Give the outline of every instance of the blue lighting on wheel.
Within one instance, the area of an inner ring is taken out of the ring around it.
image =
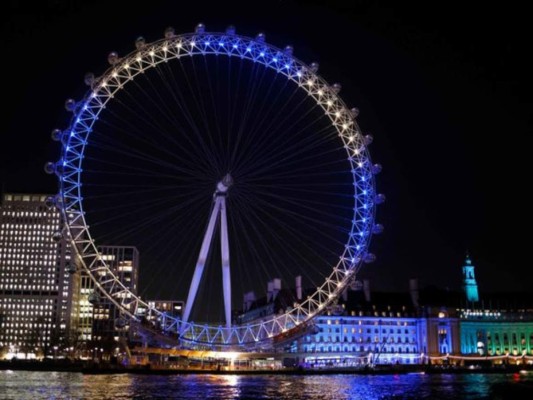
[[[226,55],[231,58],[251,60],[280,74],[294,83],[316,102],[333,121],[334,127],[343,141],[346,151],[344,160],[348,159],[351,172],[353,200],[351,204],[353,211],[348,243],[340,259],[344,273],[353,272],[355,263],[361,262],[360,255],[367,250],[369,238],[375,233],[373,212],[376,204],[374,200],[374,173],[364,147],[357,147],[356,136],[349,136],[360,133],[344,121],[344,105],[341,99],[337,99],[320,78],[315,67],[305,65],[292,56],[292,48],[281,50],[264,43],[262,35],[259,40],[251,39],[230,33],[223,34],[213,33],[206,34],[202,31],[200,35],[191,34],[176,37],[181,41],[174,44],[181,50],[176,54],[167,53],[167,45],[154,42],[152,54],[165,55],[151,63],[143,63],[137,52],[133,52],[123,59],[131,77],[109,71],[104,73],[99,84],[89,91],[80,108],[83,112],[75,112],[68,128],[61,137],[63,157],[53,165],[61,182],[61,189],[69,193],[76,193],[73,202],[81,204],[83,200],[79,191],[81,184],[82,160],[94,122],[98,120],[100,112],[119,89],[139,72],[129,65],[143,67],[141,72],[173,57],[204,55]],[[203,340],[215,343],[217,335],[221,335],[223,344],[233,345],[262,340],[254,327],[247,328],[253,335],[246,339],[243,326],[228,329],[222,326],[216,328],[212,325],[201,325],[194,323],[185,323],[165,313],[163,316],[192,336],[186,339],[192,343]],[[201,326],[207,333],[199,334],[194,330]],[[106,82],[120,83],[107,86]],[[263,328],[269,325],[260,323]],[[168,329],[176,329],[171,325]],[[269,334],[276,336],[275,332]]]

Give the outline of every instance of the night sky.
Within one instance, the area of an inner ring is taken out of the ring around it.
[[[207,30],[220,31],[232,23],[242,35],[251,36],[265,31],[268,42],[278,47],[293,44],[295,56],[308,63],[319,61],[321,75],[331,83],[342,82],[341,95],[348,105],[360,108],[360,127],[375,137],[371,149],[372,159],[385,167],[378,179],[378,190],[387,196],[387,202],[379,208],[377,220],[385,225],[384,235],[373,239],[372,250],[378,257],[376,263],[366,266],[360,276],[371,279],[373,289],[406,290],[410,277],[419,277],[421,284],[459,289],[461,268],[467,250],[473,259],[481,292],[530,290],[529,224],[530,202],[525,193],[531,180],[526,174],[530,157],[525,135],[533,133],[531,89],[531,30],[527,11],[516,3],[466,5],[462,2],[397,2],[361,1],[331,2],[251,1],[239,5],[233,2],[177,2],[149,1],[138,7],[128,2],[93,1],[90,5],[74,1],[11,1],[2,5],[3,103],[0,136],[0,181],[5,192],[56,192],[56,179],[43,173],[44,162],[58,159],[58,144],[50,140],[51,129],[66,127],[69,117],[63,106],[65,98],[80,98],[86,89],[82,78],[87,71],[103,72],[108,52],[116,49],[121,55],[133,50],[134,39],[141,34],[149,41],[161,38],[166,26],[173,26],[177,33],[190,32],[199,21],[206,24]]]

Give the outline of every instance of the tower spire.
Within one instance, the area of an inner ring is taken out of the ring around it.
[[[474,268],[468,250],[467,252],[465,261],[465,265],[462,267],[463,271],[463,289],[465,293],[468,302],[475,302],[479,301],[479,296],[478,291],[477,282],[475,278]]]

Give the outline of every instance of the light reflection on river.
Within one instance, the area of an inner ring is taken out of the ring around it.
[[[168,376],[146,375],[84,375],[76,373],[52,372],[0,371],[0,399],[22,400],[27,399],[196,399],[288,399],[292,400],[315,399],[331,400],[352,399],[489,399],[491,385],[498,382],[509,382],[515,380],[533,381],[532,373],[516,375],[509,374],[423,375],[417,374],[395,375],[332,375],[318,376],[264,375],[250,376],[228,375],[182,375]]]

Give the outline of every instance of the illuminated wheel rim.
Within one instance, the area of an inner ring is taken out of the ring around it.
[[[183,344],[205,344],[213,347],[242,346],[247,347],[284,337],[289,332],[308,326],[310,321],[333,303],[346,288],[365,259],[372,258],[367,252],[374,227],[374,216],[376,200],[373,172],[376,168],[372,166],[367,147],[368,139],[363,136],[352,111],[348,109],[338,94],[338,87],[330,85],[316,73],[316,68],[305,64],[292,56],[292,49],[281,50],[264,42],[264,38],[259,36],[255,39],[237,35],[231,29],[224,33],[207,33],[197,29],[195,33],[178,35],[166,34],[164,39],[150,43],[122,58],[113,60],[111,67],[93,83],[91,89],[80,102],[71,105],[74,114],[70,126],[61,133],[62,156],[53,169],[59,177],[60,192],[56,201],[67,222],[68,234],[78,261],[94,282],[96,287],[125,315],[134,320],[138,320],[137,309],[146,308],[149,314],[161,318],[163,330],[179,333]],[[84,154],[94,124],[107,103],[113,100],[114,95],[140,74],[164,62],[185,57],[214,55],[245,59],[258,63],[284,76],[295,84],[319,105],[331,122],[344,146],[353,179],[354,209],[350,232],[343,251],[330,274],[314,293],[288,309],[284,313],[271,316],[260,322],[226,327],[182,321],[157,311],[123,285],[99,254],[85,219],[82,191],[82,170]]]

